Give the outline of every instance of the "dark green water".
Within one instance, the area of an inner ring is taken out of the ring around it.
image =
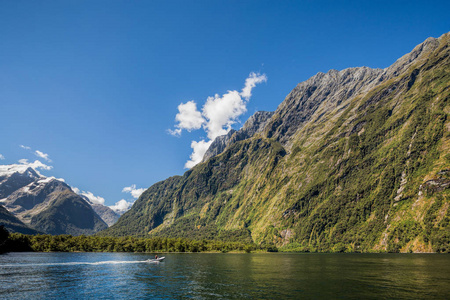
[[[450,299],[450,256],[433,254],[219,254],[165,254],[166,260],[161,263],[149,263],[144,261],[152,256],[145,254],[113,253],[12,253],[0,256],[0,299],[194,299],[243,299],[247,298],[260,299]]]

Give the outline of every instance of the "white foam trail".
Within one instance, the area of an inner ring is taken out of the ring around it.
[[[148,263],[153,261],[143,260],[145,261],[111,261],[89,262],[75,262],[53,263],[45,263],[19,264],[21,263],[16,264],[12,264],[0,265],[0,267],[19,267],[40,266],[63,266],[84,265],[96,265],[117,264],[127,264],[144,263]]]

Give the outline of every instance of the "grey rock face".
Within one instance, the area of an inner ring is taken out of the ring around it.
[[[395,77],[402,73],[410,67],[413,63],[422,58],[428,53],[435,50],[439,45],[439,39],[442,39],[445,35],[439,38],[435,38],[431,37],[427,39],[422,43],[416,46],[410,53],[406,54],[400,58],[392,65],[385,70],[384,77],[389,78]]]
[[[98,204],[89,203],[92,207],[93,209],[108,226],[109,227],[116,223],[120,216],[120,215],[115,212],[110,208],[109,207],[104,205]]]
[[[249,118],[241,129],[237,131],[232,129],[225,135],[220,136],[216,138],[208,149],[203,158],[203,162],[209,159],[222,153],[226,148],[229,145],[236,142],[247,139],[262,131],[269,120],[273,114],[273,112],[258,111],[260,112],[257,112]]]
[[[34,169],[28,168],[23,173],[19,172],[15,172],[11,174],[7,173],[0,175],[0,199],[5,198],[15,191],[29,184],[40,177]]]
[[[379,84],[402,74],[410,68],[413,64],[420,63],[430,52],[435,50],[439,46],[439,42],[445,35],[438,39],[434,38],[429,38],[417,46],[409,53],[400,58],[392,65],[385,69],[373,69],[366,67],[347,68],[341,71],[331,70],[326,73],[319,73],[307,80],[299,84],[291,91],[283,102],[279,106],[266,128],[267,137],[271,137],[275,138],[284,146],[289,146],[291,138],[310,120],[318,120],[329,114],[334,112],[336,108],[340,107],[345,108],[348,103],[357,96],[365,93],[372,89]],[[412,82],[416,79],[411,77]],[[413,77],[418,74],[412,74]]]
[[[281,144],[286,145],[292,137],[306,122],[310,121],[314,114],[322,107],[323,114],[331,111],[340,105],[344,105],[347,101],[363,91],[367,91],[378,83],[384,71],[381,69],[373,69],[366,67],[359,67],[346,69],[341,71],[331,70],[326,73],[319,73],[306,81],[299,84],[290,93],[277,109],[275,113],[266,128],[267,138],[275,137]]]
[[[258,111],[260,112],[257,112],[248,119],[245,123],[242,129],[237,132],[236,137],[232,137],[237,140],[243,140],[251,137],[258,133],[262,132],[270,119],[273,116],[274,112]]]
[[[17,215],[21,216],[30,214],[30,210],[36,209],[40,206],[45,205],[55,197],[57,193],[70,189],[68,185],[58,180],[54,179],[47,180],[47,179],[32,181],[31,183],[17,190],[7,197],[7,198],[3,203],[6,208]]]
[[[232,129],[225,135],[223,135],[216,138],[210,146],[204,155],[202,162],[203,162],[223,152],[228,144],[232,136],[236,131],[237,130]]]

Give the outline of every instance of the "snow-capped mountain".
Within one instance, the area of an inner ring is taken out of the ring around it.
[[[0,165],[0,204],[27,226],[42,232],[53,234],[70,234],[74,235],[85,234],[91,234],[109,227],[96,211],[100,209],[93,208],[93,204],[74,192],[62,179],[44,176],[34,169],[26,165],[14,164],[16,165]],[[106,220],[110,223],[110,219]]]
[[[17,165],[0,165],[0,199],[5,198],[18,189],[27,185],[41,177],[39,173],[32,168],[25,165]]]

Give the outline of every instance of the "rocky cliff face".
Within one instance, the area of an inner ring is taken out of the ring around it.
[[[0,167],[0,190],[5,198],[1,199],[0,202],[7,211],[17,219],[15,222],[6,213],[0,219],[0,223],[5,224],[8,229],[8,224],[14,224],[13,231],[28,233],[32,231],[53,234],[70,234],[74,235],[85,234],[92,234],[108,227],[93,210],[90,204],[78,195],[74,193],[68,185],[62,181],[52,177],[44,177],[31,168],[26,169],[21,165],[0,166]],[[21,224],[16,224],[18,220]]]
[[[351,99],[357,95],[369,89],[381,81],[382,69],[372,69],[365,67],[360,68],[352,68],[341,71],[331,70],[325,74],[319,73],[306,81],[299,84],[287,97],[277,109],[273,117],[270,121],[266,129],[267,137],[276,139],[285,146],[290,144],[293,140],[293,136],[306,124],[311,121],[318,122],[328,114],[329,114],[337,108],[344,108]]]
[[[36,171],[31,168],[17,168],[17,165],[10,166],[0,166],[0,199],[5,198],[15,191],[29,184],[40,177],[36,172]]]
[[[288,249],[311,251],[408,251],[420,252],[450,250],[450,222],[448,176],[450,165],[450,104],[449,33],[437,39],[430,38],[386,69],[355,68],[318,74],[300,84],[290,93],[273,114],[262,116],[262,121],[248,120],[248,128],[258,128],[244,133],[246,127],[218,139],[203,162],[181,176],[172,177],[149,188],[106,234],[124,235],[129,234],[155,235],[254,241],[263,244],[271,244]]]
[[[259,133],[263,130],[273,114],[273,112],[268,112],[261,111],[257,112],[249,118],[241,129],[237,131],[232,129],[225,135],[217,137],[213,142],[204,155],[202,162],[204,162],[211,158],[220,154],[225,150],[227,146],[237,142],[243,140],[253,137],[257,133]]]
[[[116,223],[120,216],[120,215],[107,206],[100,204],[98,204],[92,203],[88,201],[91,206],[93,209],[108,226],[111,226]]]

